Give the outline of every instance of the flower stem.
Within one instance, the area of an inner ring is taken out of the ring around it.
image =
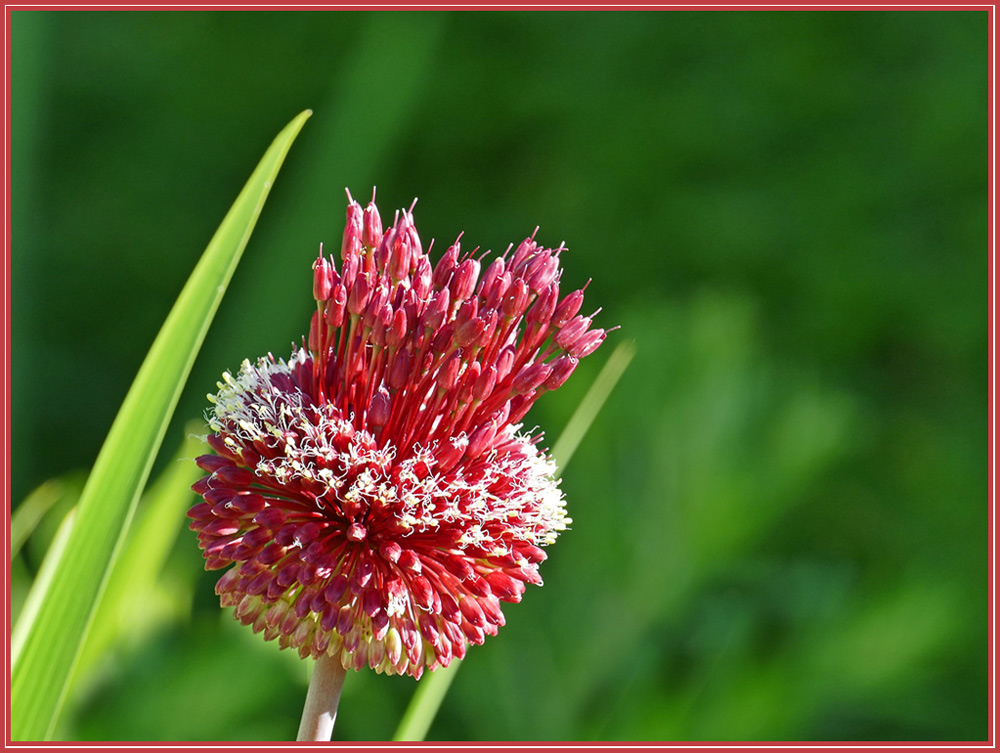
[[[346,672],[341,663],[339,654],[335,657],[324,654],[316,660],[305,703],[296,741],[331,741],[340,696]]]

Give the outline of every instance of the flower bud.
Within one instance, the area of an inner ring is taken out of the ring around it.
[[[516,391],[523,394],[530,392],[545,382],[552,372],[552,366],[542,363],[535,363],[523,369],[514,380],[513,386]]]
[[[362,314],[368,304],[372,294],[372,289],[366,273],[362,273],[356,280],[351,289],[347,302],[347,310],[353,316],[357,316]]]
[[[539,254],[529,266],[526,272],[526,279],[531,289],[537,294],[546,289],[555,278],[559,268],[558,257],[549,255],[547,254]]]
[[[391,348],[398,348],[403,341],[407,333],[407,315],[405,310],[401,308],[397,308],[393,313],[391,322],[385,334],[386,345]]]
[[[593,321],[588,317],[576,316],[560,329],[555,338],[556,345],[561,348],[567,349],[587,331]]]
[[[552,372],[544,383],[545,388],[549,390],[554,390],[563,385],[575,369],[578,363],[578,358],[568,355],[563,355],[556,359],[552,364]]]
[[[528,301],[530,293],[528,286],[522,279],[518,278],[512,283],[508,289],[502,305],[503,314],[507,319],[518,317],[523,313]]]
[[[476,400],[481,401],[485,399],[493,392],[497,379],[497,368],[491,364],[485,367],[473,385],[473,396]]]
[[[463,300],[469,297],[475,289],[476,282],[480,271],[480,261],[473,259],[467,259],[456,268],[451,280],[450,288],[453,300]]]
[[[602,344],[606,336],[605,330],[601,329],[597,329],[586,333],[575,341],[568,349],[569,354],[577,358],[581,358],[591,354]]]
[[[330,264],[324,257],[320,256],[314,263],[313,268],[314,272],[313,281],[313,293],[314,299],[321,302],[329,299],[331,292],[333,280],[332,277],[332,268]]]
[[[367,206],[364,211],[362,227],[362,241],[365,246],[371,248],[377,247],[380,243],[383,235],[381,217],[373,200]]]
[[[426,257],[422,257],[417,262],[417,268],[411,283],[413,292],[417,297],[421,301],[426,299],[432,287],[433,277],[432,267],[430,261]]]
[[[422,319],[422,325],[426,330],[435,331],[439,329],[444,321],[450,310],[450,300],[448,288],[444,288],[437,293],[431,303],[424,312]]]
[[[454,388],[457,381],[462,364],[462,358],[459,352],[455,351],[452,355],[448,357],[438,373],[437,385],[440,390],[448,391]]]
[[[346,217],[347,221],[343,237],[342,246],[342,259],[345,261],[351,256],[359,255],[361,250],[363,226],[362,215],[362,210],[360,206],[357,202],[351,201],[347,208]]]
[[[433,283],[435,288],[442,289],[448,284],[457,263],[457,259],[460,249],[460,245],[457,240],[453,245],[448,248],[443,256],[436,266],[433,271]]]
[[[373,426],[378,427],[384,426],[389,421],[391,406],[391,400],[388,392],[383,386],[372,398],[369,406],[368,415],[368,420]]]
[[[576,290],[565,297],[557,306],[551,318],[551,325],[556,328],[561,328],[571,319],[577,314],[582,304],[584,296],[583,290]]]
[[[527,238],[519,244],[508,267],[515,275],[519,273],[526,260],[536,251],[537,245],[532,238]]]
[[[347,300],[347,292],[342,283],[334,287],[329,299],[326,303],[325,312],[325,318],[327,326],[333,328],[339,328],[343,322],[345,309]]]
[[[406,384],[409,377],[410,367],[410,354],[404,349],[399,349],[395,354],[390,364],[387,380],[390,388],[396,390],[402,389]]]
[[[531,323],[535,323],[543,325],[547,327],[555,309],[558,299],[558,283],[554,282],[543,290],[532,306],[527,315],[526,320]]]

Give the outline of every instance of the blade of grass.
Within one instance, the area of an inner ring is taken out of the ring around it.
[[[13,561],[24,544],[41,521],[53,506],[71,492],[66,482],[61,479],[50,479],[34,489],[12,514],[10,524],[10,560]]]
[[[21,616],[11,633],[11,653],[13,657],[19,654],[27,638],[28,630],[39,610],[48,585],[52,580],[58,563],[66,547],[78,507],[73,507],[63,518],[53,539],[47,550],[28,596],[22,608]]]
[[[557,461],[560,474],[570,460],[604,404],[635,354],[634,342],[628,341],[617,345],[583,399],[577,407],[559,438],[553,446],[552,455]],[[448,667],[435,670],[421,680],[393,737],[393,741],[423,741],[457,672],[462,660],[455,659]]]
[[[109,577],[76,666],[71,684],[82,678],[100,657],[113,646],[138,641],[163,614],[160,574],[169,554],[187,519],[184,514],[195,496],[190,486],[204,474],[191,459],[203,451],[203,438],[192,435],[204,426],[199,422],[190,422],[186,428],[186,437],[170,464],[143,495],[136,512],[136,519],[128,532],[120,554]]]
[[[170,418],[203,339],[290,146],[311,112],[307,111],[295,118],[273,141],[210,242],[151,347],[103,445],[82,493],[75,524],[50,581],[38,587],[39,608],[30,622],[22,615],[26,637],[12,657],[10,710],[11,740],[39,740],[49,736],[65,697],[69,679],[101,593]]]

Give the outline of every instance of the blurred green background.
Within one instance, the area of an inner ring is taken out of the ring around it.
[[[156,469],[183,475],[190,466],[171,461],[222,370],[269,351],[282,356],[305,331],[312,304],[309,266],[321,241],[339,249],[346,186],[362,201],[376,184],[384,218],[416,197],[421,236],[502,251],[540,225],[540,242],[567,242],[565,290],[594,278],[587,295],[603,326],[622,325],[561,391],[542,400],[531,415],[554,442],[616,343],[634,339],[637,355],[563,476],[574,527],[549,552],[544,585],[507,610],[508,625],[465,661],[430,733],[431,739],[786,740],[985,739],[987,731],[987,270],[987,16],[985,12],[349,13],[55,13],[11,13],[12,502],[14,509],[41,483],[50,509],[10,566],[15,613],[158,328],[202,250],[272,137],[302,108],[315,111],[289,156],[192,374]],[[220,609],[185,518],[156,527],[171,547],[161,572],[129,598],[103,649],[82,669],[56,735],[65,739],[292,739],[308,680],[306,664],[249,633]],[[351,673],[344,689],[337,738],[370,741],[390,738],[415,686],[413,679]]]

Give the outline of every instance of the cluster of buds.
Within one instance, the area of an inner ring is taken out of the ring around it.
[[[542,248],[531,237],[481,269],[481,259],[463,251],[458,239],[434,266],[422,247],[411,210],[398,212],[392,226],[384,230],[374,200],[364,209],[350,197],[338,271],[334,258],[321,255],[313,264],[313,296],[317,304],[306,343],[287,361],[267,357],[224,376],[208,416],[214,453],[197,459],[208,475],[193,487],[205,500],[189,512],[209,569],[229,568],[216,586],[224,606],[234,606],[237,619],[305,656],[338,655],[344,666],[420,676],[424,670],[446,665],[505,623],[500,602],[519,602],[527,583],[539,584],[543,550],[569,523],[552,461],[537,446],[540,436],[522,433],[520,422],[536,398],[563,385],[582,357],[592,353],[606,337],[581,311],[583,289],[560,297],[560,248]]]

